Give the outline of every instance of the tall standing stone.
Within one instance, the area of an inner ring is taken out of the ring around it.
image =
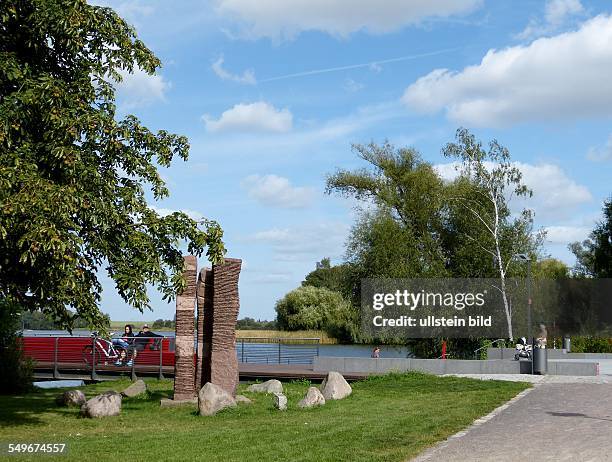
[[[196,390],[198,390],[206,383],[203,381],[205,357],[210,357],[211,339],[211,328],[207,334],[206,331],[207,322],[211,323],[213,294],[213,271],[209,268],[204,268],[200,270],[197,284],[197,350],[196,373]]]
[[[183,292],[177,295],[176,304],[175,371],[174,400],[184,400],[191,399],[195,396],[194,337],[194,312],[196,301],[196,291],[197,261],[194,256],[189,255],[184,258],[184,268],[183,275],[187,283]]]
[[[226,258],[223,264],[213,266],[213,296],[211,305],[205,304],[204,323],[205,329],[203,355],[204,359],[203,382],[210,382],[223,388],[233,396],[238,383],[238,364],[235,345],[235,330],[239,308],[239,298],[238,283],[241,266],[241,259]]]

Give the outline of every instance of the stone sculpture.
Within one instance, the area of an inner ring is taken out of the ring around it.
[[[184,258],[184,270],[183,275],[186,281],[186,285],[182,293],[177,295],[176,304],[175,371],[174,396],[174,400],[185,400],[192,399],[195,395],[194,338],[194,312],[196,300],[196,291],[197,261],[194,256],[189,255]]]
[[[241,259],[226,258],[223,264],[213,266],[212,275],[212,303],[208,303],[204,296],[204,322],[203,367],[202,382],[209,382],[219,386],[234,396],[238,381],[238,364],[235,346],[235,329],[239,308],[239,300],[238,283],[241,266]]]
[[[183,292],[177,295],[176,306],[175,373],[174,402],[192,402],[197,392],[204,384],[212,384],[226,391],[230,396],[234,396],[238,382],[238,364],[235,345],[235,329],[239,308],[239,300],[238,283],[241,266],[241,259],[226,258],[222,264],[214,265],[212,269],[204,268],[197,274],[197,262],[195,256],[186,256],[183,275],[187,283]],[[197,300],[197,338],[194,331],[194,310]],[[194,366],[194,355],[196,359]]]

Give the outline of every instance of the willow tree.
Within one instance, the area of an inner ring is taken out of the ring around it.
[[[440,236],[443,225],[443,215],[445,185],[431,164],[424,161],[416,150],[409,148],[397,148],[387,142],[383,144],[353,145],[353,151],[367,163],[367,168],[352,171],[340,169],[327,178],[326,192],[354,198],[365,204],[365,209],[352,231],[347,252],[350,261],[364,267],[369,277],[379,276],[396,277],[437,277],[447,275],[445,257],[441,244]],[[399,241],[403,244],[400,250]]]
[[[168,196],[168,191],[158,172],[158,166],[168,167],[176,157],[187,160],[189,148],[187,138],[163,130],[153,133],[131,115],[121,118],[116,115],[115,89],[122,76],[139,68],[152,75],[161,63],[137,37],[134,29],[111,9],[87,4],[84,0],[6,0],[0,7],[0,298],[30,310],[42,310],[70,328],[75,313],[95,326],[102,320],[99,308],[101,289],[98,275],[105,270],[114,282],[118,292],[127,304],[141,311],[149,307],[148,285],[156,287],[167,300],[183,287],[181,272],[183,264],[181,248],[186,245],[187,252],[201,255],[207,247],[208,258],[215,262],[223,258],[222,231],[216,222],[204,220],[199,224],[179,211],[163,218],[148,203],[144,191],[149,190],[154,201]]]

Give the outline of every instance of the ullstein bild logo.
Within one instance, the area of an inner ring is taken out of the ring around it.
[[[528,335],[528,320],[532,319],[532,325],[546,324],[552,336],[587,332],[591,335],[597,335],[608,331],[612,326],[612,284],[610,279],[560,280],[535,279],[528,284],[526,278],[505,279],[448,279],[362,279],[361,320],[363,332],[375,338],[485,337],[490,338],[509,338]]]

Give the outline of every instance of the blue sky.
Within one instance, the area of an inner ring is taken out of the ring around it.
[[[119,112],[136,114],[151,129],[164,129],[190,137],[191,149],[189,162],[178,161],[161,172],[171,191],[170,199],[152,204],[162,212],[179,210],[217,220],[224,229],[228,256],[244,259],[240,283],[241,315],[273,320],[275,302],[298,284],[323,256],[342,261],[345,240],[355,217],[354,202],[324,194],[325,176],[339,168],[364,167],[351,151],[350,144],[389,140],[399,146],[413,146],[432,164],[446,163],[439,151],[461,125],[468,128],[484,141],[495,138],[510,149],[535,197],[526,205],[535,210],[537,226],[549,230],[545,252],[572,264],[567,242],[584,239],[601,214],[602,201],[612,193],[612,9],[609,2],[580,0],[517,1],[451,0],[290,0],[221,0],[213,1],[97,1],[114,8],[136,28],[140,37],[164,63],[153,78],[140,72],[127,76],[118,89]],[[141,315],[130,308],[115,294],[112,281],[103,278],[102,310],[118,320],[147,320],[172,317],[175,309],[151,293],[154,311]]]

